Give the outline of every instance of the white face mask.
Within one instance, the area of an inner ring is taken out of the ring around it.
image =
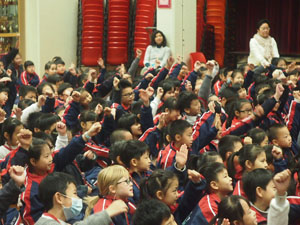
[[[81,211],[83,206],[82,199],[77,198],[73,198],[62,194],[64,196],[72,199],[72,203],[71,207],[67,207],[63,206],[63,210],[66,220],[67,221],[79,215]]]

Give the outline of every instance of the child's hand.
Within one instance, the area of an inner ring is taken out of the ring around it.
[[[95,107],[95,112],[98,116],[99,115],[101,114],[103,110],[103,106],[101,104],[97,104],[96,109]]]
[[[137,48],[136,51],[136,57],[139,58],[142,56],[142,50],[141,50]]]
[[[222,225],[230,225],[229,219],[224,218],[221,224]]]
[[[101,57],[97,60],[97,62],[98,64],[101,69],[104,69],[105,68],[104,61]]]
[[[74,76],[76,76],[76,67],[74,63],[71,63],[71,66],[69,68],[69,72]]]
[[[197,72],[198,72],[201,66],[201,65],[200,61],[196,61],[194,64],[194,71]]]
[[[51,90],[51,92],[49,91],[47,91],[43,94],[45,95],[49,98],[54,98],[54,94]]]
[[[81,95],[80,92],[76,91],[73,91],[72,94],[72,98],[74,102],[79,102],[80,100]]]
[[[287,68],[286,72],[288,73],[291,72],[296,69],[296,61],[294,61],[288,65]]]
[[[190,169],[187,171],[188,175],[188,179],[189,179],[194,183],[199,183],[201,180],[201,174],[198,172],[194,170],[190,170]]]
[[[17,185],[19,187],[21,187],[23,185],[25,181],[26,175],[24,167],[20,166],[13,165],[15,166],[11,166],[9,170],[9,174],[10,176],[14,181]]]
[[[154,75],[150,73],[148,73],[145,77],[146,80],[151,81],[153,79]]]
[[[222,130],[222,124],[220,116],[220,114],[215,114],[215,118],[213,122],[213,127],[214,125],[217,130]]]
[[[148,87],[146,90],[142,89],[139,90],[139,96],[145,106],[148,107],[150,106],[150,99],[149,101],[150,97],[154,94],[154,89],[152,87]]]
[[[6,74],[11,77],[12,73],[12,70],[11,69],[7,69]]]
[[[17,119],[21,121],[22,111],[22,109],[17,107],[18,108],[14,108],[13,111],[16,116]]]
[[[157,90],[156,96],[158,99],[162,99],[161,98],[164,93],[164,91],[162,87],[158,87]]]
[[[244,139],[244,145],[251,144],[252,144],[252,138],[248,136],[247,135]]]
[[[276,187],[277,191],[277,195],[282,196],[284,196],[289,186],[291,178],[291,171],[287,169],[288,170],[281,171],[283,172],[278,173],[274,176],[273,181]]]
[[[249,68],[249,70],[253,71],[255,69],[255,65],[253,64],[248,64]]]
[[[109,216],[112,217],[113,217],[122,213],[124,213],[128,211],[128,207],[127,206],[123,200],[115,200],[115,202],[114,200],[106,210]]]
[[[88,80],[93,83],[95,83],[97,79],[97,75],[98,77],[97,72],[95,69],[90,68],[88,74]]]
[[[32,142],[32,132],[30,130],[26,129],[21,129],[18,135],[17,134],[17,138],[22,148],[26,149],[24,150],[29,150],[29,148]]]
[[[124,64],[121,64],[121,65],[119,69],[120,76],[123,78],[123,76],[126,72],[126,69]]]
[[[186,164],[188,156],[188,149],[186,144],[185,144],[181,146],[179,151],[176,152],[176,157],[175,155],[176,163],[176,167],[181,170],[183,169]]]
[[[86,151],[83,155],[84,157],[90,160],[94,160],[96,158],[95,155],[96,157],[95,153],[90,150]]]
[[[166,69],[170,70],[169,69],[171,68],[175,61],[173,57],[171,56],[170,56],[167,61],[166,66],[165,65]]]
[[[283,88],[282,83],[281,85],[280,83],[276,85],[276,92],[274,96],[275,100],[278,101],[279,101],[280,98],[283,93],[284,89],[284,86]]]
[[[293,95],[294,99],[300,102],[300,92],[298,89],[297,91],[293,91]]]
[[[38,107],[40,107],[44,106],[46,101],[46,97],[43,95],[39,95],[38,98],[38,102],[37,103]]]
[[[56,131],[57,131],[59,136],[65,136],[67,133],[67,129],[66,124],[64,124],[64,123],[60,121],[56,123]]]
[[[155,69],[159,68],[161,63],[159,59],[156,59],[155,62],[154,69]]]
[[[188,80],[186,80],[185,85],[185,87],[186,91],[191,92],[192,92],[192,86],[190,81]]]
[[[114,77],[113,84],[114,89],[118,91],[119,89],[118,85],[120,81],[117,77]]]
[[[108,107],[105,107],[104,112],[104,116],[108,116],[112,115],[112,109]]]
[[[255,119],[256,116],[261,117],[264,115],[264,110],[261,105],[257,105],[254,110],[253,118]]]
[[[181,62],[183,61],[181,56],[179,54],[176,59],[176,63],[179,64],[183,63]]]
[[[0,79],[0,83],[7,82],[11,82],[12,81],[10,77],[4,77]]]
[[[0,109],[0,123],[3,123],[5,119],[6,113],[1,107]]]
[[[168,113],[165,112],[161,114],[159,120],[159,124],[157,126],[158,129],[160,130],[164,127],[166,126],[166,117]]]
[[[276,146],[273,146],[272,153],[273,156],[275,160],[279,160],[279,159],[283,158],[283,154],[282,149]]]
[[[207,74],[210,75],[212,74],[213,69],[215,65],[215,64],[212,60],[208,60],[210,61],[207,61],[206,65],[207,69]]]
[[[92,137],[96,135],[100,132],[102,127],[100,123],[101,122],[95,122],[87,132],[90,137]]]

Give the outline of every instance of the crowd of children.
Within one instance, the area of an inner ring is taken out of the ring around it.
[[[67,71],[63,58],[57,56],[46,63],[44,76],[36,75],[34,62],[28,60],[23,63],[18,50],[14,49],[0,60],[0,124],[1,128],[0,165],[1,176],[0,195],[0,224],[107,224],[125,225],[224,224],[300,224],[300,172],[298,139],[300,128],[300,67],[294,63],[288,64],[283,58],[274,58],[268,67],[248,65],[242,65],[237,69],[219,67],[217,61],[211,60],[206,63],[195,62],[194,70],[190,72],[180,56],[175,60],[171,55],[163,63],[157,59],[145,67],[141,75],[136,69],[143,52],[137,50],[137,55],[127,72],[126,66],[122,65],[113,71],[107,71],[103,59],[98,60],[99,72],[91,67],[84,71],[72,64]]]

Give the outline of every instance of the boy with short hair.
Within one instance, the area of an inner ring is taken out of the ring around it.
[[[64,222],[74,217],[79,214],[82,208],[82,199],[79,199],[76,192],[76,183],[72,176],[64,173],[58,172],[54,172],[43,179],[39,186],[39,197],[42,203],[44,204],[46,212],[40,218],[36,223],[38,225],[52,225],[67,224]],[[112,223],[111,217],[113,217],[119,214],[127,211],[127,207],[125,203],[121,200],[117,200],[109,206],[106,210],[94,214],[88,217],[84,221],[76,222],[75,224],[85,225],[98,224],[108,225]]]
[[[29,99],[35,102],[37,101],[37,91],[35,87],[27,85],[24,85],[20,87],[19,92],[19,97],[20,101],[24,99]]]
[[[35,69],[34,63],[31,61],[25,61],[24,65],[25,71],[21,73],[18,83],[20,86],[25,85],[30,85],[36,87],[37,87],[40,82],[39,76],[36,74]]]

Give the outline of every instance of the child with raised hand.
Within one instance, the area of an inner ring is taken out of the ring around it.
[[[192,170],[188,171],[188,175],[189,181],[186,186],[183,195],[178,193],[179,182],[178,178],[175,173],[169,170],[165,170],[157,169],[146,179],[140,184],[141,190],[141,201],[146,201],[150,199],[157,199],[161,201],[167,205],[171,210],[176,222],[179,224],[181,224],[195,207],[203,195],[206,184],[205,180],[201,174],[197,172]]]
[[[50,174],[40,183],[39,188],[39,196],[41,200],[45,207],[46,212],[40,217],[36,224],[38,225],[55,224],[66,224],[65,222],[77,216],[80,212],[82,207],[82,200],[77,196],[76,191],[75,181],[70,175],[58,172],[53,172],[55,173]],[[119,214],[127,211],[127,206],[121,200],[117,200],[108,207],[107,209],[86,218],[85,220],[74,223],[76,224],[86,225],[95,224],[103,224],[108,225],[112,223],[111,218]],[[55,183],[57,185],[52,185]]]
[[[244,197],[240,196],[231,195],[231,196],[226,197],[222,200],[218,206],[218,213],[209,224],[212,225],[234,224],[239,225],[239,224],[248,225],[257,225],[257,222],[255,212],[250,208],[251,206],[249,202]]]
[[[27,145],[29,162],[29,166],[27,170],[27,174],[26,187],[25,192],[21,194],[21,199],[23,203],[22,212],[25,225],[26,224],[34,224],[39,218],[43,212],[43,205],[40,201],[38,197],[38,186],[43,179],[50,173],[54,171],[60,171],[64,169],[67,164],[72,163],[76,156],[82,152],[88,139],[96,135],[100,130],[102,126],[98,123],[94,123],[88,132],[78,137],[74,137],[70,143],[66,147],[52,153],[48,145],[44,140],[40,139],[36,139],[31,143],[32,135],[28,133],[29,139],[26,143]]]
[[[17,136],[18,134],[23,127],[23,125],[19,120],[9,117],[11,118],[6,119],[3,124],[2,127],[1,140],[2,138],[2,146],[0,146],[0,159],[3,159],[9,152],[17,149],[18,147],[19,141],[18,143]]]
[[[227,170],[223,163],[215,162],[213,163],[207,163],[203,165],[202,169],[200,169],[201,174],[205,177],[207,184],[206,188],[207,194],[200,200],[198,204],[185,222],[188,224],[199,224],[204,225],[209,223],[214,217],[214,216],[218,214],[218,205],[222,199],[228,195],[233,189],[232,182],[232,178],[228,174]]]
[[[102,211],[106,209],[117,200],[121,200],[127,203],[129,210],[120,215],[116,216],[112,219],[114,224],[118,225],[121,224],[129,224],[130,221],[135,210],[135,206],[132,203],[128,202],[128,198],[133,196],[133,192],[132,183],[130,176],[127,170],[123,166],[117,165],[112,165],[100,171],[98,175],[98,183],[97,183],[99,190],[99,196],[92,197],[88,197],[86,200],[88,207],[86,211],[86,217],[93,213],[97,213]]]
[[[24,183],[26,177],[24,167],[18,166],[11,166],[8,171],[11,178],[10,181],[1,188],[0,189],[0,202],[1,200],[0,209],[0,223],[1,225],[3,220],[4,221],[4,216],[6,213],[8,209],[11,204],[15,204],[17,202],[19,194],[23,191]],[[11,221],[5,221],[5,222],[9,223]],[[18,221],[19,224],[20,222],[20,217]]]
[[[243,147],[240,151],[232,154],[229,159],[227,164],[228,168],[229,175],[234,179],[237,180],[233,193],[235,195],[242,195],[243,197],[247,197],[246,196],[243,190],[243,184],[241,181],[243,172],[244,173],[249,172],[253,170],[258,168],[262,168],[267,169],[268,165],[266,161],[266,154],[264,149],[263,148],[256,145],[248,144]],[[237,160],[236,156],[238,156],[238,162],[235,161]]]

